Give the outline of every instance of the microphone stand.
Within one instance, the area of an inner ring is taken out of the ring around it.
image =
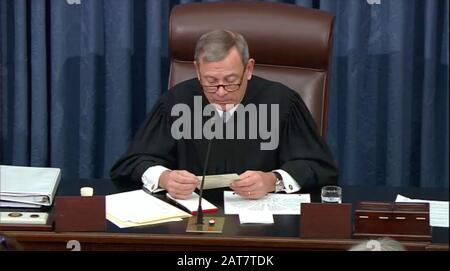
[[[207,151],[205,160],[204,165],[201,183],[199,194],[199,200],[197,212],[197,225],[203,225],[204,221],[203,220],[203,212],[201,202],[202,204],[202,199],[204,187],[204,182],[208,164],[209,163],[209,159],[211,147],[212,139],[210,139],[208,143]]]
[[[224,217],[211,216],[204,217],[202,206],[202,202],[204,186],[205,178],[208,167],[210,156],[211,151],[211,147],[213,139],[209,139],[204,164],[202,177],[199,192],[199,199],[196,217],[191,217],[188,222],[186,232],[205,233],[222,233],[225,221]],[[207,220],[206,222],[203,220]]]

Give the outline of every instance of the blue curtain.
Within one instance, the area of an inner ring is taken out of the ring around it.
[[[172,6],[195,1],[128,0],[1,0],[0,5],[0,88],[1,136],[0,163],[5,164],[62,167],[64,177],[94,178],[107,177],[109,169],[114,162],[126,149],[134,133],[161,94],[167,89],[168,67],[168,21]],[[300,0],[295,1],[277,1],[325,10],[336,16],[327,141],[339,165],[341,184],[360,184],[449,188],[448,91],[448,0]]]

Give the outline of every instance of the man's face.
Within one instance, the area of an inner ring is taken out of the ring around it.
[[[206,97],[211,104],[215,104],[218,108],[224,111],[231,108],[235,105],[241,102],[245,94],[247,86],[247,80],[251,80],[254,64],[254,60],[250,59],[245,68],[237,50],[233,47],[227,56],[223,60],[215,62],[207,62],[200,59],[200,63],[195,63],[198,79],[203,87],[203,91]],[[227,91],[223,85],[234,85],[232,84],[239,85],[238,89],[231,91]],[[210,86],[216,86],[218,85],[222,85],[213,92],[204,91]]]

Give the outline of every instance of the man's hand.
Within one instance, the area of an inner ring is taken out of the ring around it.
[[[258,199],[263,197],[269,192],[273,192],[275,189],[275,184],[277,179],[274,173],[270,172],[254,171],[247,171],[239,176],[239,180],[234,181],[230,186],[237,194],[245,198],[252,199]]]
[[[185,170],[167,170],[162,173],[159,179],[159,187],[166,189],[171,196],[177,199],[188,199],[192,193],[195,189],[198,183],[197,177],[193,174]]]

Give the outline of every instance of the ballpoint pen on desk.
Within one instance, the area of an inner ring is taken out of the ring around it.
[[[191,211],[187,208],[173,199],[172,199],[166,195],[165,199],[166,198],[168,202],[172,203],[172,205],[174,205],[178,208],[179,208],[188,213],[191,213]],[[153,196],[154,192],[153,194],[144,184],[142,187],[142,190],[148,194]]]
[[[143,191],[150,195],[154,195],[153,194],[144,184],[142,187],[142,189]]]
[[[173,199],[167,195],[166,194],[166,199],[171,203],[173,203],[176,207],[181,209],[186,212],[190,214],[193,214],[191,210],[185,206],[178,202],[174,199]]]

